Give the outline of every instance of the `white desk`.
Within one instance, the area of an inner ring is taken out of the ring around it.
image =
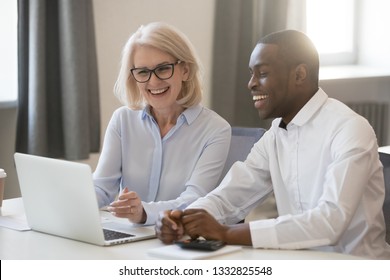
[[[165,246],[158,239],[154,239],[106,247],[102,247],[59,237],[33,231],[18,231],[3,227],[0,227],[0,260],[30,260],[34,259],[47,260],[51,259],[60,260],[104,260],[108,259],[131,260],[155,259],[147,254],[147,249]],[[319,260],[328,259],[359,259],[353,256],[334,253],[319,252],[306,250],[293,251],[285,250],[272,250],[254,249],[250,247],[244,247],[241,251],[217,257],[218,259],[235,260],[253,260],[251,259],[266,260],[313,259]],[[21,198],[3,200],[3,206],[1,209],[0,216],[6,216],[19,214],[23,215],[24,211],[22,200]]]

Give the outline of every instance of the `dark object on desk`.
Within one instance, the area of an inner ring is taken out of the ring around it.
[[[176,244],[182,248],[185,249],[199,250],[206,251],[215,251],[225,246],[225,243],[221,241],[216,240],[192,239],[188,239],[183,241],[178,241],[174,244]]]

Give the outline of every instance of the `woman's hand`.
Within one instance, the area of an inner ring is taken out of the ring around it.
[[[129,191],[126,186],[121,193],[116,201],[112,202],[108,208],[107,208],[114,216],[122,218],[127,218],[130,222],[137,223],[145,223],[147,216],[142,204],[141,200],[136,192],[132,191]]]

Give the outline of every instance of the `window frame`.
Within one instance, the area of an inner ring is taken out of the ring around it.
[[[324,53],[319,51],[320,63],[321,66],[328,66],[349,65],[354,65],[358,64],[359,50],[358,46],[359,34],[359,21],[358,21],[360,13],[360,0],[352,0],[353,6],[351,13],[353,18],[352,35],[352,50],[348,52],[344,52]],[[306,20],[307,16],[306,14],[305,19],[305,33],[307,30],[307,24]],[[306,12],[307,14],[307,9]]]

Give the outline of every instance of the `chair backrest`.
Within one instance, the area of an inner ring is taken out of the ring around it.
[[[386,226],[386,240],[390,245],[390,154],[386,153],[379,152],[380,159],[382,163],[383,167],[385,186],[385,198],[383,206],[383,210]]]
[[[231,142],[228,155],[221,177],[219,181],[221,181],[229,170],[233,163],[237,161],[244,161],[249,153],[254,144],[262,137],[266,130],[262,128],[242,127],[232,127],[232,135]]]

